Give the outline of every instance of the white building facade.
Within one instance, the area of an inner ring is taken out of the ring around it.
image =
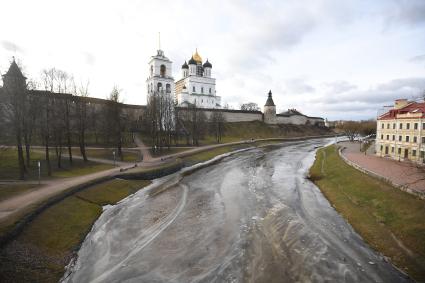
[[[175,98],[178,106],[186,106],[193,105],[199,108],[210,108],[212,109],[221,108],[221,97],[216,95],[216,79],[211,77],[212,64],[207,60],[203,63],[200,55],[196,51],[189,61],[184,63],[182,66],[182,78],[176,82],[175,93]]]
[[[149,62],[149,73],[148,77],[146,81],[147,89],[148,96],[156,92],[162,92],[171,96],[174,92],[175,86],[174,79],[172,75],[172,61],[167,58],[162,50],[157,50],[157,54],[154,56],[152,56]]]

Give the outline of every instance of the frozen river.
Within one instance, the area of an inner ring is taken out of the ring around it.
[[[117,205],[107,209],[98,220],[84,242],[78,254],[78,259],[66,281],[73,282],[325,282],[402,282],[406,280],[394,267],[382,260],[381,256],[369,248],[327,201],[316,186],[306,179],[306,174],[314,159],[314,148],[326,144],[330,140],[312,140],[288,143],[280,147],[262,148],[237,153],[209,166],[190,173],[179,173],[157,180],[149,187],[126,199]]]

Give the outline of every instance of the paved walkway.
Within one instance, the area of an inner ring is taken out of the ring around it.
[[[138,148],[141,152],[143,156],[143,160],[144,162],[148,162],[152,161],[153,158],[149,150],[149,146],[148,148],[141,140],[137,134],[134,134],[134,141],[138,147]]]
[[[400,162],[392,159],[375,156],[373,145],[369,148],[366,155],[359,150],[359,143],[355,142],[342,142],[338,144],[346,148],[341,152],[347,159],[361,167],[385,178],[391,181],[395,185],[402,186],[409,189],[417,191],[421,193],[425,193],[425,167],[421,167],[409,162]]]

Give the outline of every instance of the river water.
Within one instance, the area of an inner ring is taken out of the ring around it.
[[[314,158],[315,147],[327,144],[329,140],[323,139],[288,143],[278,147],[258,148],[231,155],[209,166],[192,172],[178,173],[156,180],[152,185],[104,211],[85,240],[78,254],[78,258],[64,281],[71,282],[385,282],[402,282],[408,280],[379,255],[365,244],[361,238],[343,218],[333,209],[317,187],[305,178]]]

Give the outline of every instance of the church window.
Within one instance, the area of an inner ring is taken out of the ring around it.
[[[196,92],[195,87],[194,85],[193,88],[193,92]]]
[[[209,94],[211,94],[211,88],[209,88]]]
[[[166,84],[166,92],[169,93],[171,92],[171,88],[170,84]]]
[[[201,93],[204,93],[204,89],[205,88],[201,87]]]
[[[160,76],[163,77],[166,75],[166,66],[165,65],[161,65],[160,68]]]
[[[159,82],[157,85],[157,91],[161,91],[162,87],[162,83]]]

